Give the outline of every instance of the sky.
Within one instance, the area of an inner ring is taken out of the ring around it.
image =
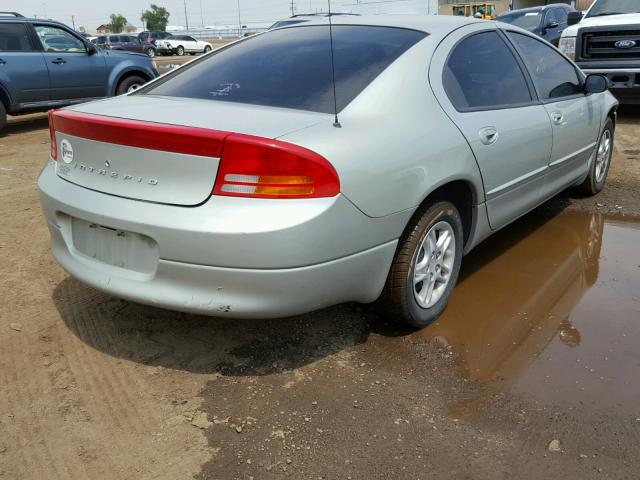
[[[72,16],[74,17],[76,28],[83,26],[89,31],[94,31],[99,24],[108,23],[110,14],[117,13],[124,15],[131,24],[142,27],[140,17],[143,9],[147,9],[152,1],[146,0],[0,0],[0,11],[17,11],[25,16],[31,17],[35,16],[54,19],[72,26]],[[185,25],[184,3],[186,1],[189,25],[195,27],[203,25],[234,24],[238,23],[238,0],[154,0],[153,2],[168,9],[171,14],[169,25]],[[239,0],[242,23],[255,22],[270,22],[291,16],[291,2],[286,0]],[[327,4],[326,0],[298,0],[293,2],[297,13],[307,13],[311,11],[322,10],[326,11]],[[356,0],[332,0],[332,5],[358,2]]]

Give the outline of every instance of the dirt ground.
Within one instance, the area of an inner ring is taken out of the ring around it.
[[[444,317],[426,330],[414,334],[393,326],[372,306],[343,305],[292,319],[261,321],[215,319],[164,311],[112,298],[72,279],[50,257],[48,233],[40,211],[35,180],[50,148],[46,119],[43,115],[12,119],[0,138],[0,299],[0,479],[257,479],[286,478],[365,479],[381,478],[528,479],[637,479],[640,474],[640,351],[635,340],[640,332],[640,259],[638,255],[640,204],[640,110],[622,110],[617,131],[614,162],[606,190],[593,199],[561,195],[491,239],[465,260],[460,284]]]

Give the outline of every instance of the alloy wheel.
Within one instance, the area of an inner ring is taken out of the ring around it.
[[[438,302],[446,290],[450,280],[455,260],[456,247],[454,230],[448,222],[440,221],[430,228],[418,250],[414,263],[413,274],[413,286],[415,300],[421,308],[430,308]]]
[[[596,158],[595,179],[599,184],[603,179],[605,174],[611,157],[612,137],[610,129],[605,129],[602,135],[598,148]]]

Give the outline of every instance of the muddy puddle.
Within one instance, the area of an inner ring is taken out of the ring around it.
[[[503,231],[465,259],[459,283],[443,316],[436,323],[416,335],[437,339],[451,347],[464,374],[491,387],[525,395],[543,404],[550,405],[621,409],[636,414],[640,406],[640,222],[622,217],[610,217],[597,214],[570,213],[554,216],[541,214],[529,216]]]

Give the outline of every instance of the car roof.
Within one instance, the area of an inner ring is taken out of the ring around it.
[[[487,21],[466,17],[443,15],[379,15],[357,16],[331,16],[331,25],[351,25],[374,26],[403,28],[421,31],[433,35],[445,35],[456,29],[469,24],[481,22],[488,23]],[[307,22],[279,27],[283,29],[296,28],[303,28],[314,25],[329,25],[329,17],[316,17]]]
[[[36,23],[46,25],[57,26],[61,26],[73,30],[73,29],[64,23],[53,20],[36,18],[17,17],[9,16],[0,16],[0,22],[15,23]]]

